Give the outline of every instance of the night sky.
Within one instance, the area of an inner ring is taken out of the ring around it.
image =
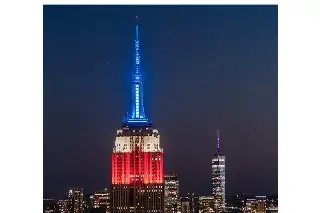
[[[226,155],[226,187],[227,195],[234,195],[238,192],[260,195],[277,194],[278,182],[278,109],[277,81],[278,59],[278,12],[276,6],[44,6],[44,77],[43,81],[44,99],[44,195],[56,196],[63,195],[70,187],[83,187],[88,194],[103,187],[109,187],[111,182],[111,154],[116,135],[116,129],[120,127],[124,115],[130,110],[131,98],[131,77],[134,61],[134,39],[135,15],[141,15],[141,69],[144,79],[144,102],[147,115],[161,134],[160,142],[164,150],[166,172],[177,172],[179,176],[181,195],[192,192],[202,195],[211,195],[211,159],[215,153],[216,129],[220,128],[221,152]]]

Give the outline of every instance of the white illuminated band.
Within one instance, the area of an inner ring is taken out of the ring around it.
[[[129,119],[128,122],[131,123],[129,122],[136,123],[137,122],[142,123],[149,122],[146,120],[137,120]]]

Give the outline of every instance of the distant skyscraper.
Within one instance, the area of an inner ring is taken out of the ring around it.
[[[180,213],[181,211],[181,207],[179,199],[180,199],[179,194],[179,183],[177,174],[173,173],[171,173],[165,175],[165,213]]]
[[[217,149],[213,159],[212,160],[212,194],[214,198],[214,206],[215,212],[222,212],[224,211],[225,203],[225,156],[220,153],[220,139],[219,130],[217,130]]]
[[[181,204],[181,212],[184,213],[199,213],[199,196],[198,196],[193,193],[188,193],[188,196],[186,197],[182,197],[180,198]]]
[[[267,197],[265,196],[245,196],[241,194],[238,194],[237,197],[237,202],[238,212],[241,213],[264,213],[268,212],[267,209]]]
[[[237,206],[239,213],[240,213],[244,212],[246,205],[246,197],[242,194],[237,194]]]
[[[195,195],[195,193],[188,193],[188,197],[190,202],[190,213],[199,213],[199,196]]]
[[[200,196],[199,199],[199,213],[214,213],[214,197],[212,196]]]
[[[247,198],[246,203],[245,211],[242,212],[247,213],[256,213],[256,203],[257,205],[256,199],[252,198]]]
[[[140,70],[139,33],[138,19],[135,34],[135,64],[132,79],[132,106],[131,113],[125,117],[122,127],[118,129],[112,155],[112,176],[111,199],[111,213],[164,213],[164,182],[163,159],[163,150],[160,146],[160,136],[158,130],[155,129],[145,114],[143,102],[143,91],[142,76]]]
[[[267,197],[266,204],[267,208],[268,212],[267,210],[268,213],[277,212],[278,210],[278,198],[273,196],[271,197]]]
[[[257,196],[255,197],[256,199],[256,213],[266,213],[266,196]]]
[[[94,199],[94,195],[90,195],[89,198],[88,203],[88,207],[90,213],[93,208]]]
[[[182,197],[181,200],[181,213],[188,213],[192,212],[190,210],[190,201],[188,197]]]
[[[51,213],[56,212],[57,208],[57,201],[53,198],[47,198],[43,200],[44,208],[44,212],[47,213]]]
[[[71,213],[85,213],[86,207],[85,199],[84,198],[83,189],[81,188],[73,188],[75,189],[70,189],[67,196],[68,196],[67,201],[68,212]]]
[[[103,209],[105,213],[109,213],[110,211],[110,192],[106,189],[104,189],[98,192],[95,192],[91,197],[90,195],[90,199],[92,199],[92,208],[95,209]]]
[[[70,213],[69,209],[68,208],[68,200],[59,200],[57,204],[58,212],[61,213]]]

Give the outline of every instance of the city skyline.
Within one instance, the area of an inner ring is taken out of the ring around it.
[[[67,187],[100,188],[109,187],[111,175],[111,150],[114,140],[111,133],[121,125],[122,116],[128,109],[130,97],[129,77],[132,70],[132,45],[124,46],[132,42],[132,19],[134,11],[142,17],[142,33],[144,38],[141,45],[144,60],[143,71],[146,81],[144,89],[147,113],[162,133],[162,142],[165,152],[165,172],[177,172],[181,180],[181,194],[191,191],[204,195],[210,195],[211,187],[211,159],[215,152],[215,134],[210,134],[217,128],[221,130],[222,151],[227,158],[226,191],[227,195],[242,192],[256,194],[275,194],[277,190],[277,69],[271,65],[277,65],[277,48],[273,49],[258,42],[264,36],[270,39],[276,47],[277,25],[277,7],[229,7],[221,7],[220,15],[233,10],[244,16],[262,16],[259,24],[263,23],[269,27],[275,27],[271,33],[262,27],[261,33],[253,36],[254,45],[247,41],[248,46],[242,46],[244,38],[240,39],[238,48],[249,55],[238,62],[244,63],[243,68],[248,67],[252,69],[257,66],[263,70],[245,70],[248,80],[239,73],[233,81],[227,80],[227,75],[222,74],[221,69],[230,74],[232,65],[218,62],[224,61],[222,44],[209,39],[210,30],[202,26],[204,33],[199,35],[207,38],[212,48],[197,49],[197,44],[201,43],[200,39],[190,40],[194,35],[171,31],[163,31],[170,20],[164,18],[163,23],[142,6],[139,10],[135,7],[65,7],[44,7],[44,151],[44,193],[55,194]],[[181,46],[181,50],[175,53],[160,46],[161,41],[152,37],[159,38],[158,31],[169,37],[175,34],[178,45],[167,38],[168,44]],[[175,16],[174,11],[186,16],[190,13],[191,7],[165,7],[161,9],[153,9],[158,13],[163,13]],[[104,23],[110,14],[119,19],[120,25],[111,22],[104,28],[98,18],[104,17]],[[275,64],[259,64],[254,60],[263,60],[252,53],[259,53]],[[206,12],[198,20],[210,22],[205,16],[209,16],[209,9],[195,7],[192,9]],[[198,55],[206,56],[205,52],[215,54],[211,61]],[[204,73],[210,76],[209,69],[216,69],[209,79],[203,78]],[[248,26],[241,32],[245,35],[253,29]],[[254,25],[247,17],[242,17],[244,23]],[[188,59],[177,67],[174,61]],[[240,97],[236,97],[236,88],[245,89],[239,93]],[[219,84],[210,87],[208,79]],[[181,30],[186,30],[187,26],[177,24]],[[185,22],[195,29],[198,24]],[[223,33],[222,23],[216,34]],[[246,146],[246,153],[241,153],[242,145]],[[197,50],[188,54],[183,49]],[[176,22],[186,23],[180,18],[176,17]],[[245,96],[261,99],[256,102]],[[224,80],[231,85],[222,84],[218,80]],[[207,68],[207,74],[197,67]],[[121,11],[126,11],[123,16],[116,15]],[[261,21],[265,15],[271,20]],[[258,45],[262,45],[265,49],[259,51]],[[199,160],[191,161],[193,154]],[[48,187],[48,183],[53,184],[55,189]],[[236,107],[232,108],[230,103],[237,103]],[[229,25],[233,20],[224,19]],[[164,97],[169,91],[172,97]],[[243,82],[236,86],[237,79]],[[250,10],[261,10],[259,14]],[[66,51],[61,54],[59,47]],[[157,54],[162,55],[157,62]],[[220,11],[216,5],[213,10]],[[78,35],[72,34],[84,30]],[[267,137],[273,139],[267,143]],[[239,183],[243,183],[243,188],[239,187]],[[204,107],[204,102],[211,107]],[[159,47],[157,52],[153,46]],[[85,13],[87,18],[81,18]],[[190,64],[193,69],[187,69]],[[217,47],[216,52],[211,49]],[[237,54],[233,58],[242,56]],[[63,71],[56,70],[60,67]],[[185,42],[181,42],[182,36]],[[70,45],[66,47],[61,44]],[[254,73],[259,72],[260,76]]]

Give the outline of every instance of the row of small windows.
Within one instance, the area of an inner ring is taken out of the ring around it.
[[[145,187],[148,188],[162,188],[162,186],[149,186],[151,187],[147,186]],[[126,188],[125,189],[129,187],[125,186],[122,188]],[[113,187],[114,190],[116,187]]]
[[[121,145],[122,144],[116,144],[116,146],[120,147]],[[126,147],[129,145],[127,144],[125,144],[122,146]],[[150,147],[151,145],[152,144],[147,144],[147,147]],[[134,142],[137,144],[140,142],[138,141]],[[130,144],[131,147],[135,145],[134,144]],[[160,145],[155,145],[153,146],[157,147]],[[144,145],[142,144],[141,144],[142,146]]]

